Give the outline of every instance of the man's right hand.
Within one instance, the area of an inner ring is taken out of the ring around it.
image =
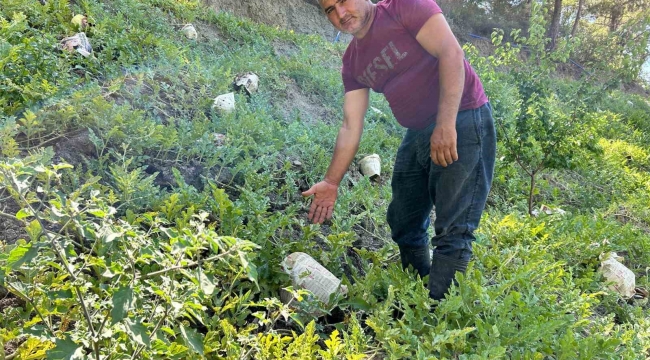
[[[303,196],[308,196],[315,195],[308,216],[309,220],[319,224],[332,217],[333,208],[337,197],[338,185],[340,183],[349,167],[358,149],[363,129],[364,117],[368,107],[369,101],[369,89],[365,88],[346,92],[344,98],[343,114],[344,114],[342,125],[338,133],[333,157],[327,172],[324,177],[325,180],[314,185],[308,190],[302,193]]]
[[[338,186],[325,181],[322,181],[312,186],[309,190],[302,193],[303,196],[308,196],[315,195],[312,201],[308,217],[308,219],[314,223],[322,224],[325,219],[331,219],[335,202],[337,197]]]

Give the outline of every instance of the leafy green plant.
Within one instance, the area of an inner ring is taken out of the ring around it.
[[[596,76],[577,83],[556,73],[556,62],[562,64],[572,48],[560,41],[555,53],[546,54],[540,7],[535,9],[532,27],[512,34],[517,44],[505,42],[506,34],[495,32],[493,55],[480,57],[477,47],[464,47],[490,98],[499,127],[498,157],[493,187],[477,238],[470,268],[442,302],[430,302],[424,283],[401,269],[386,221],[392,159],[403,135],[382,95],[372,93],[359,155],[377,153],[382,157],[382,175],[376,182],[360,176],[353,165],[342,184],[333,220],[320,226],[307,223],[308,202],[299,192],[320,179],[328,165],[341,114],[340,59],[345,46],[205,9],[198,1],[47,1],[45,5],[15,0],[0,0],[2,22],[0,87],[8,93],[0,99],[0,219],[0,340],[13,358],[100,358],[351,359],[376,358],[643,358],[650,346],[648,305],[624,299],[608,289],[598,270],[601,252],[617,251],[637,277],[637,286],[647,289],[650,260],[648,146],[647,100],[592,81]],[[348,294],[323,305],[307,290],[294,288],[280,264],[289,253],[305,251],[324,265],[348,286]],[[74,32],[69,16],[83,12],[95,26],[86,30],[94,49],[94,59],[54,50],[43,59],[35,55]],[[226,115],[210,109],[214,97],[231,90],[234,75],[250,70],[260,75],[260,90],[251,96],[237,93],[237,111]],[[536,169],[533,202],[562,207],[567,213],[524,217],[531,189],[530,171]],[[176,30],[187,21],[198,27],[199,39],[189,42]],[[76,154],[74,168],[59,161]],[[280,300],[282,288],[294,297]],[[215,142],[215,134],[225,135],[225,142]]]
[[[19,126],[16,122],[14,117],[0,117],[0,142],[2,145],[1,150],[2,156],[12,157],[18,155],[18,144],[15,140],[15,137],[18,133]]]
[[[203,354],[202,338],[192,327],[195,321],[203,322],[204,315],[194,312],[220,292],[216,284],[231,284],[248,279],[255,281],[253,267],[245,258],[256,246],[252,243],[229,237],[220,237],[202,225],[208,214],[198,214],[183,231],[167,230],[155,216],[145,215],[148,231],[115,218],[116,209],[94,188],[92,180],[68,196],[51,191],[61,179],[61,171],[71,166],[66,164],[48,165],[46,159],[52,155],[45,153],[17,161],[3,162],[0,166],[0,187],[7,190],[23,208],[14,218],[26,222],[31,242],[19,242],[0,258],[2,283],[11,293],[27,302],[37,316],[21,319],[23,333],[47,336],[38,346],[47,350],[50,357],[78,357],[84,354],[96,358],[129,353],[134,357],[143,352],[155,351],[160,354],[182,350]],[[176,318],[192,318],[190,324],[177,323]],[[233,272],[231,266],[239,266],[243,271]],[[151,281],[163,278],[167,281]]]
[[[510,73],[506,80],[515,86],[516,93],[506,100],[515,103],[504,104],[497,99],[495,107],[500,134],[503,139],[506,160],[516,162],[529,178],[528,211],[532,216],[538,175],[546,169],[572,169],[580,159],[581,152],[575,150],[582,148],[596,150],[596,138],[589,135],[588,128],[582,120],[585,109],[586,98],[584,92],[587,86],[579,86],[571,93],[558,93],[551,76],[556,69],[558,62],[566,62],[573,48],[565,41],[559,41],[552,53],[545,50],[549,39],[545,37],[545,22],[541,6],[535,2],[532,6],[531,21],[528,38],[520,36],[520,30],[513,31],[511,35],[518,45],[514,46],[508,43],[503,44],[503,33],[499,31],[493,33],[492,40],[497,49],[486,61],[479,61],[477,66],[481,72],[487,72],[488,90],[500,76],[494,74],[499,67],[505,67]],[[499,111],[506,111],[507,115],[499,115]]]

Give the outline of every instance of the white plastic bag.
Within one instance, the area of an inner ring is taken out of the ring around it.
[[[189,39],[195,40],[198,36],[197,32],[195,28],[192,24],[186,24],[181,30],[182,33]]]
[[[283,261],[282,266],[285,272],[290,275],[294,287],[303,288],[310,291],[321,301],[326,304],[329,304],[330,295],[336,293],[343,295],[347,294],[347,286],[341,285],[341,281],[329,271],[309,255],[301,252],[296,252],[287,256]]]
[[[635,276],[632,271],[619,262],[619,257],[614,251],[606,255],[605,260],[601,262],[601,266],[600,268],[607,281],[612,283],[609,287],[610,290],[617,292],[626,298],[630,298],[635,295]]]
[[[214,100],[213,108],[216,108],[227,113],[234,111],[235,107],[235,100],[234,93],[230,93],[224,94],[218,96]]]
[[[251,72],[248,72],[241,75],[236,76],[234,83],[236,89],[240,89],[243,86],[249,95],[257,91],[259,86],[259,78],[256,74]]]
[[[92,53],[92,47],[86,36],[84,32],[80,32],[70,37],[64,38],[60,43],[59,47],[63,50],[69,51],[71,52],[75,51],[82,55],[82,56],[87,57]]]
[[[361,173],[366,176],[373,178],[381,175],[381,168],[380,157],[376,153],[371,155],[367,156],[360,160],[359,164]]]

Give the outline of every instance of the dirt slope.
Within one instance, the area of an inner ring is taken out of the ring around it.
[[[260,23],[275,26],[280,26],[300,33],[320,35],[331,41],[335,39],[338,32],[329,22],[320,9],[317,0],[285,0],[280,2],[271,0],[203,0],[206,5],[218,11],[226,11],[238,16],[246,17]],[[341,40],[347,42],[352,38],[348,35],[342,35]]]

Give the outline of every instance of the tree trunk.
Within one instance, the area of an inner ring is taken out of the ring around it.
[[[528,202],[528,208],[529,214],[530,216],[534,216],[533,211],[533,205],[534,207],[533,201],[535,186],[535,178],[536,174],[537,173],[533,172],[530,175],[530,179],[531,179],[529,195]]]
[[[584,4],[584,0],[579,0],[576,16],[576,18],[573,25],[571,33],[571,34],[572,39],[577,31],[577,30],[582,13],[582,9]]]
[[[562,0],[554,0],[554,8],[553,15],[549,32],[549,36],[551,40],[547,50],[552,50],[555,48],[558,35],[560,26],[560,22],[562,9]]]
[[[610,14],[610,19],[609,30],[610,32],[614,32],[618,30],[622,17],[623,13],[623,9],[615,6],[612,10]]]

